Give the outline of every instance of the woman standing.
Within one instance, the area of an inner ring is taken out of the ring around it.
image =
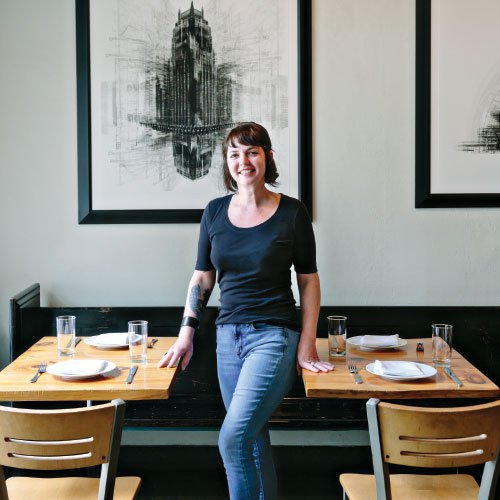
[[[270,191],[265,184],[275,186],[278,175],[269,136],[265,127],[248,121],[230,131],[223,145],[225,187],[236,194],[212,200],[205,209],[201,223],[196,269],[190,281],[184,314],[178,339],[161,360],[159,366],[173,366],[179,359],[183,370],[189,362],[193,351],[193,336],[201,314],[214,287],[216,274],[220,289],[220,309],[217,321],[217,358],[219,382],[227,414],[220,431],[219,446],[226,470],[231,500],[275,499],[277,495],[276,479],[267,424],[269,418],[292,386],[297,366],[316,372],[333,370],[331,363],[320,361],[315,347],[316,331],[320,301],[320,289],[315,256],[315,242],[311,222],[303,204],[296,199]],[[299,326],[291,284],[291,265],[297,273],[302,319]]]

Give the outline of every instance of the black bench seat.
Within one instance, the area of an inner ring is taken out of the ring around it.
[[[500,369],[496,360],[500,359],[500,307],[483,307],[355,306],[321,307],[318,337],[326,337],[326,315],[341,314],[348,316],[348,335],[359,335],[365,333],[398,333],[403,339],[430,336],[430,325],[434,322],[447,322],[454,325],[454,347],[494,382],[500,384]],[[215,320],[218,310],[212,307],[207,309],[195,338],[194,355],[187,369],[178,375],[169,400],[131,401],[127,403],[126,426],[142,427],[219,428],[225,414],[217,381],[215,349]],[[40,307],[40,284],[35,284],[12,297],[10,307],[10,360],[14,359],[44,335],[53,335],[55,331],[55,318],[60,315],[71,314],[77,316],[77,336],[86,336],[115,331],[124,331],[130,319],[148,319],[150,336],[176,336],[184,307]],[[270,427],[276,429],[304,429],[367,428],[364,400],[306,398],[301,380],[297,378],[295,385],[270,419]],[[443,405],[470,404],[469,400],[439,400]],[[428,404],[420,399],[417,404]]]

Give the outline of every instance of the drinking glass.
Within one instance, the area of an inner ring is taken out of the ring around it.
[[[76,316],[58,316],[56,319],[57,343],[58,354],[62,356],[70,356],[74,354],[75,350],[75,324]]]
[[[452,347],[453,326],[448,324],[432,324],[432,359],[434,366],[443,367],[451,367]]]
[[[147,361],[147,351],[148,329],[148,322],[143,320],[128,321],[129,349],[130,361],[133,363],[142,363]]]
[[[347,317],[343,316],[327,316],[328,326],[328,334],[329,356],[332,357],[343,357],[346,353],[346,323]]]

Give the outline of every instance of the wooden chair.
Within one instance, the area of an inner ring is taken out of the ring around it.
[[[114,400],[109,403],[96,406],[62,410],[39,410],[19,409],[0,406],[0,500],[44,498],[62,500],[67,498],[100,500],[117,499],[132,499],[136,496],[141,480],[137,477],[116,477],[125,405],[123,400]],[[101,478],[75,477],[47,478],[11,477],[6,482],[2,466],[35,470],[60,470],[95,466],[101,465]]]
[[[380,402],[376,399],[371,399],[366,403],[374,471],[375,475],[353,474],[343,474],[339,477],[345,493],[350,500],[369,499],[387,500],[396,499],[412,500],[443,499],[451,500],[468,499],[493,500],[500,467],[497,462],[500,439],[500,401],[475,406],[448,408],[422,408]],[[485,464],[480,487],[472,476],[464,474],[431,475],[389,474],[388,464],[431,468],[460,467],[481,464]]]

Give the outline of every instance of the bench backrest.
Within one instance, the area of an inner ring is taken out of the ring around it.
[[[496,362],[500,357],[500,307],[352,306],[322,306],[320,312],[317,337],[326,337],[326,316],[333,314],[348,316],[348,336],[370,333],[397,333],[404,338],[431,337],[431,323],[442,322],[454,324],[454,347],[494,382],[500,384],[500,367]],[[75,315],[77,319],[77,335],[82,336],[126,330],[128,321],[134,319],[148,319],[150,336],[177,336],[184,307],[40,307],[40,285],[35,284],[11,298],[10,325],[11,359],[15,358],[42,336],[55,334],[55,318],[60,315]],[[178,376],[170,401],[127,403],[126,424],[133,418],[140,425],[163,425],[204,426],[219,425],[224,414],[217,378],[215,350],[215,323],[217,308],[209,307],[203,317],[199,331],[195,337],[194,355],[187,370]],[[299,379],[271,420],[271,426],[328,427],[333,425],[366,426],[365,401],[305,399],[303,385]],[[176,400],[180,404],[172,408]]]

